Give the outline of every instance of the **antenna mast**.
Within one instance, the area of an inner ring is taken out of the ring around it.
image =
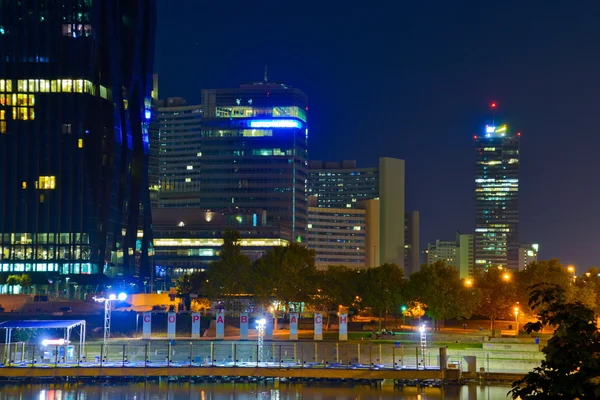
[[[264,81],[267,82],[268,82],[268,73],[267,66],[265,63],[264,72]]]

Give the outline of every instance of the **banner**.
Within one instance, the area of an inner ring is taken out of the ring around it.
[[[315,313],[314,316],[314,340],[323,340],[322,329],[323,318],[321,313]]]
[[[344,341],[348,340],[348,330],[347,332],[348,315],[346,314],[340,314],[339,317],[339,339],[340,341]]]
[[[290,313],[290,325],[289,323],[290,329],[290,340],[297,340],[298,338],[298,314],[296,313]]]
[[[274,322],[273,315],[271,314],[266,314],[265,317],[266,322],[265,329],[265,334],[264,339],[267,340],[273,340],[273,334]]]
[[[240,340],[248,340],[248,330],[249,318],[247,313],[243,313],[241,314],[240,315]]]
[[[172,312],[169,312],[168,315],[167,320],[168,324],[167,337],[169,339],[175,339],[176,325],[176,313]]]
[[[224,313],[220,312],[221,313],[217,313],[216,322],[216,339],[223,339],[224,337]]]
[[[200,327],[201,329],[200,314],[198,313],[192,313],[192,338],[196,338],[196,339],[200,338]]]
[[[151,314],[150,312],[146,312],[144,313],[143,314],[143,339],[150,339],[151,337]]]

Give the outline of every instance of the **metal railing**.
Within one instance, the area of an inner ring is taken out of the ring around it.
[[[115,343],[104,344],[97,342],[70,346],[47,346],[19,343],[0,345],[3,367],[20,367],[103,366],[144,367],[225,366],[250,367],[349,368],[388,369],[440,369],[440,353],[438,348],[427,349],[424,355],[419,345],[399,345],[328,342],[265,342],[261,351],[256,342],[243,341],[221,342],[199,341],[176,341],[156,340],[147,342]],[[502,358],[500,354],[495,355],[479,352],[471,354],[465,349],[457,353],[449,352],[445,362],[447,367],[464,371],[480,372],[482,367],[487,372],[503,372],[526,373],[540,364],[539,358]],[[257,358],[262,352],[263,358]]]

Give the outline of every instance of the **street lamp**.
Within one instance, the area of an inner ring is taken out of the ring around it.
[[[473,285],[473,281],[470,279],[466,279],[464,283],[466,287],[471,287]]]
[[[407,306],[403,305],[401,308],[401,309],[403,316],[403,328],[406,324],[406,314]]]
[[[502,277],[505,281],[509,281],[510,279],[510,274],[508,273],[504,273]]]
[[[111,294],[107,297],[93,297],[98,302],[104,303],[104,345],[106,345],[110,337],[111,315],[111,302],[116,300],[123,301],[127,298],[127,293],[120,293],[117,295]]]
[[[426,334],[426,329],[424,325],[421,325],[419,328],[421,345],[422,355],[422,360],[423,368],[425,368],[426,351],[427,347]],[[418,364],[417,367],[418,369]]]
[[[519,330],[519,322],[518,318],[519,312],[519,307],[514,307],[514,311],[516,322],[516,336],[518,336]]]
[[[258,332],[258,340],[257,363],[261,361],[263,357],[263,349],[264,339],[266,320],[265,318],[261,318],[256,321]]]

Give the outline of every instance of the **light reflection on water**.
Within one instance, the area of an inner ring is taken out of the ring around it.
[[[295,400],[304,399],[327,400],[382,400],[395,399],[418,400],[450,399],[467,400],[494,400],[507,399],[506,394],[510,388],[506,386],[481,386],[475,385],[451,386],[444,390],[433,388],[418,389],[410,387],[400,390],[391,386],[383,386],[379,388],[370,388],[366,386],[349,386],[253,384],[205,384],[173,383],[169,384],[165,383],[157,384],[153,383],[103,384],[40,384],[6,385],[0,386],[0,400],[181,400],[186,399],[195,400]]]

